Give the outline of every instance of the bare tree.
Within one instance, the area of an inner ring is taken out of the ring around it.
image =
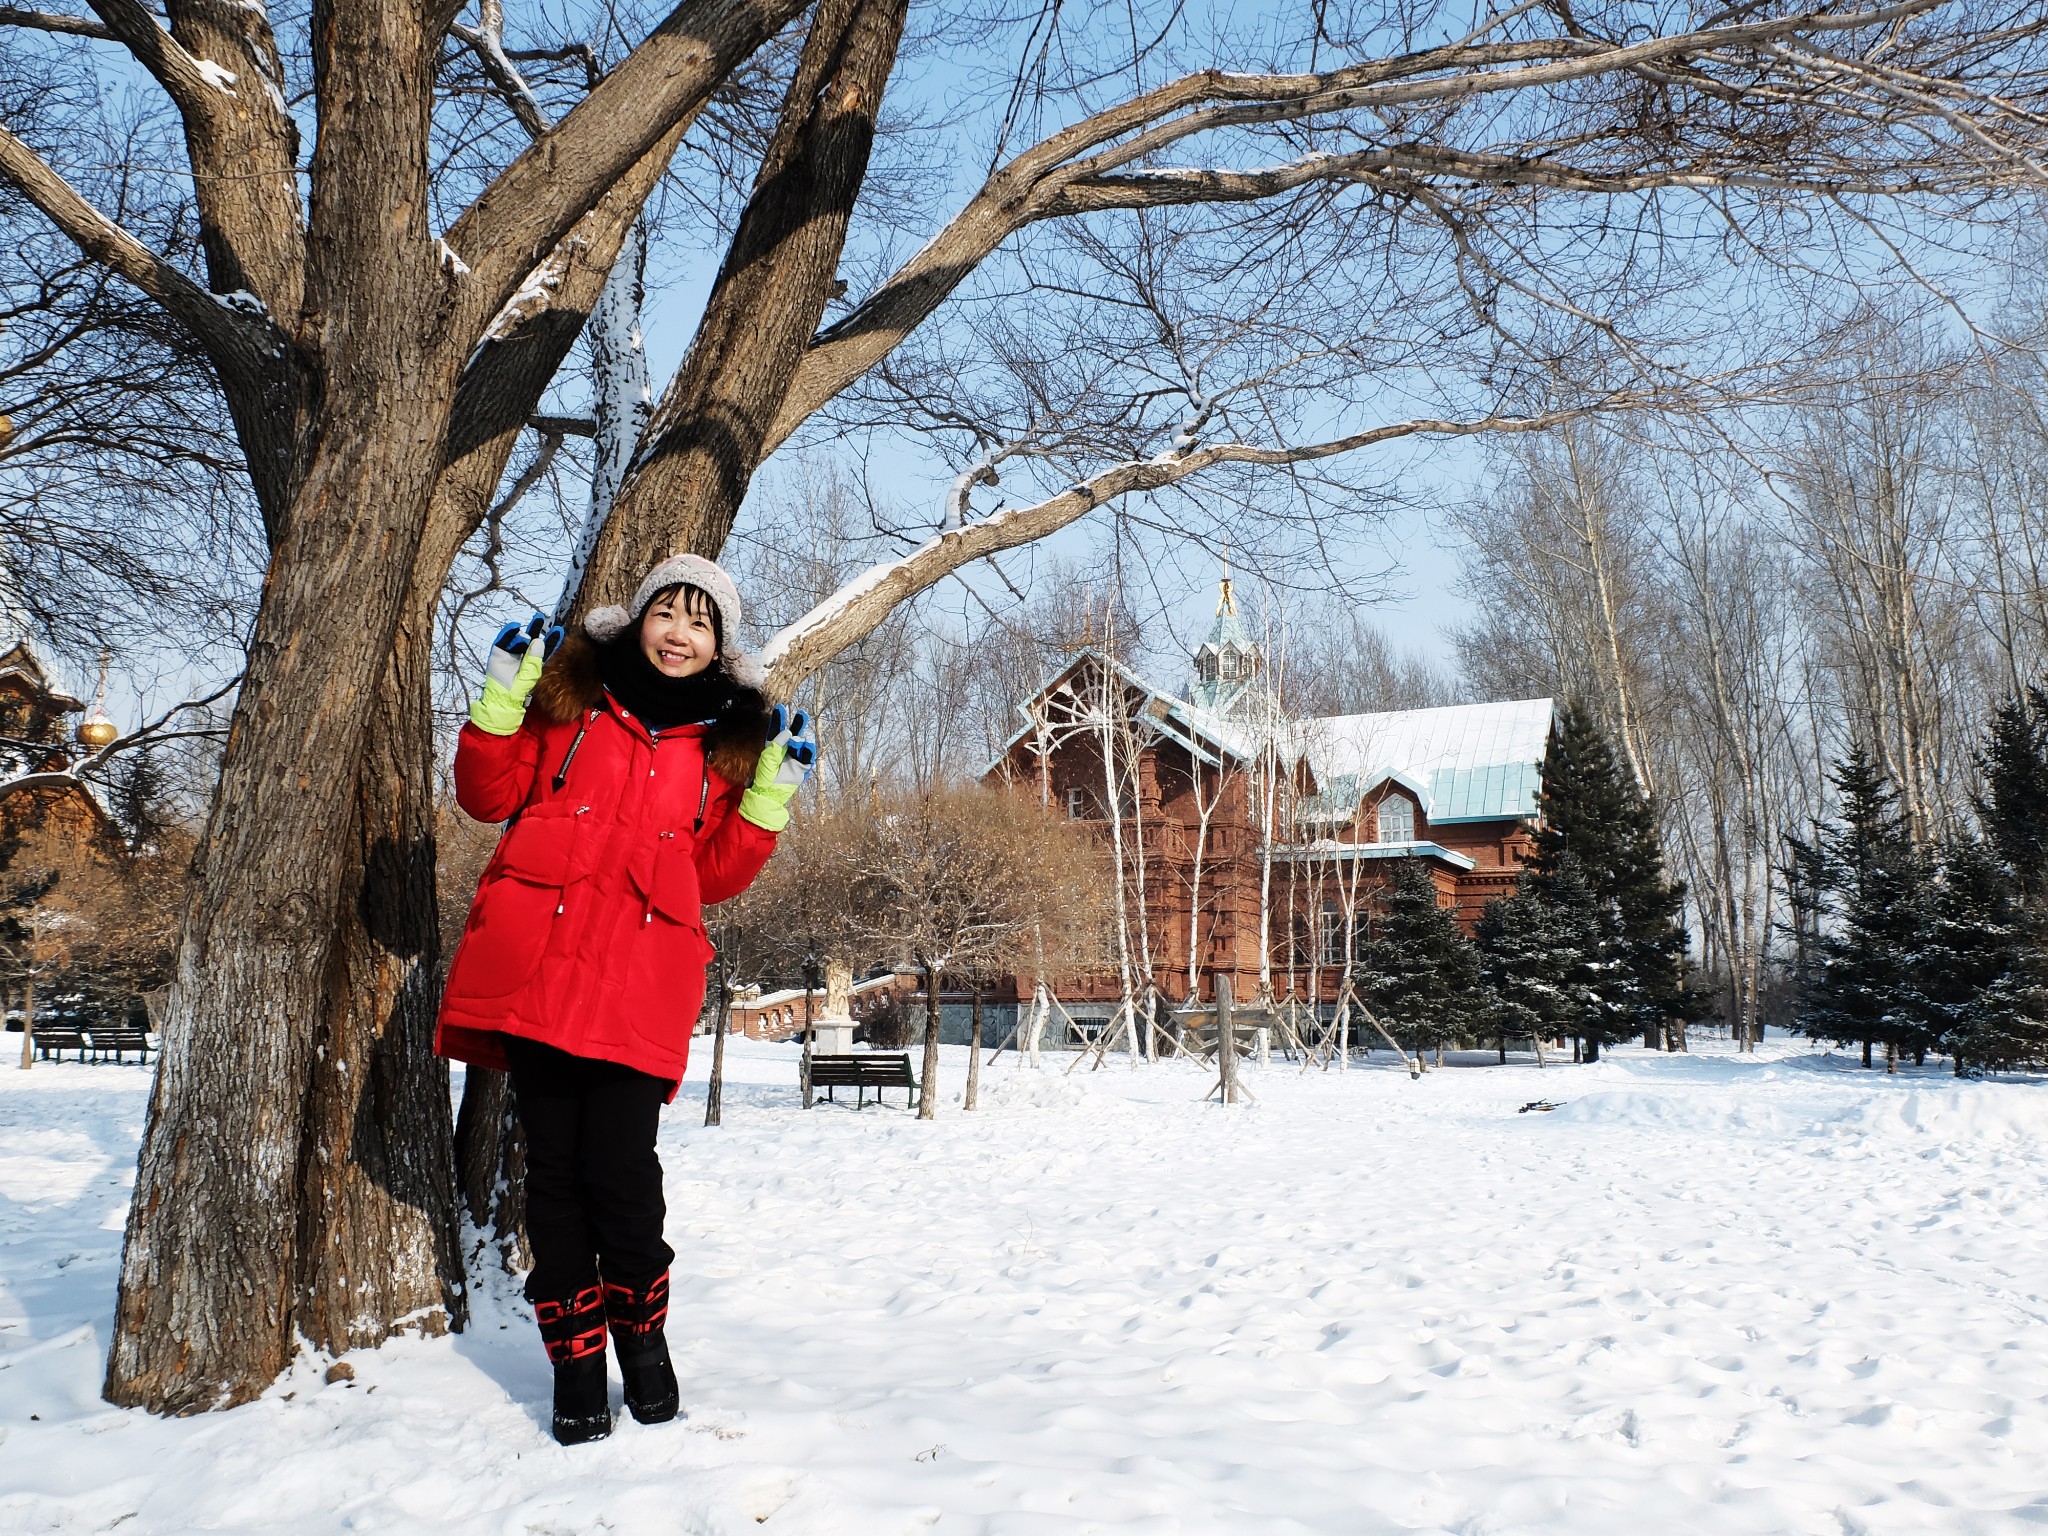
[[[1501,472],[1484,498],[1461,509],[1457,522],[1471,550],[1462,587],[1481,616],[1456,639],[1467,675],[1511,691],[1581,698],[1592,704],[1623,750],[1639,789],[1654,798],[1658,790],[1649,723],[1657,708],[1645,662],[1658,619],[1649,589],[1653,552],[1623,444],[1593,427],[1570,424],[1540,438],[1523,439],[1500,451]]]
[[[936,1108],[941,990],[946,980],[1012,967],[1042,946],[1046,928],[1064,926],[1053,905],[1076,894],[1101,858],[1086,832],[1011,789],[976,786],[901,792],[877,800],[862,853],[859,909],[866,915],[873,940],[921,972],[927,999],[918,1117],[932,1119]]]
[[[1963,595],[1960,528],[1944,471],[1954,416],[1942,406],[1942,369],[1910,335],[1872,318],[1864,368],[1799,413],[1800,435],[1785,464],[1786,504],[1797,522],[1803,586],[1826,665],[1836,678],[1851,737],[1871,749],[1898,790],[1915,840],[1927,842],[1956,824],[1975,719],[1952,717],[1959,703],[1976,690],[1965,686],[1977,633]]]

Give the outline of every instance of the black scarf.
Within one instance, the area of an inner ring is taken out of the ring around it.
[[[670,677],[659,670],[639,648],[637,627],[598,647],[598,671],[605,689],[628,711],[653,731],[717,720],[730,708],[737,688],[720,662],[687,677]]]

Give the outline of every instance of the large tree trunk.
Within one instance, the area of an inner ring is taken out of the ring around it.
[[[109,1401],[173,1412],[199,1411],[256,1396],[287,1363],[293,1344],[300,1164],[314,1046],[327,1003],[333,938],[355,814],[354,791],[371,697],[406,595],[407,561],[389,555],[415,546],[440,448],[418,425],[443,420],[451,377],[337,414],[327,446],[275,556],[184,919],[161,1056],[128,1224],[107,1389]]]
[[[403,623],[371,703],[370,740],[357,781],[355,861],[341,911],[327,1007],[318,1045],[302,1158],[299,1331],[316,1347],[335,1352],[377,1344],[400,1322],[432,1333],[463,1325],[465,1314],[447,1066],[432,1052],[441,949],[436,898],[430,671],[432,609]]]

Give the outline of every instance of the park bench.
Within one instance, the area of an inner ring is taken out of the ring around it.
[[[883,1103],[882,1093],[885,1088],[900,1087],[906,1090],[906,1109],[910,1108],[918,1085],[910,1069],[910,1057],[906,1054],[815,1054],[811,1059],[809,1079],[812,1089],[823,1089],[831,1100],[832,1090],[841,1085],[857,1089],[857,1109],[864,1107],[865,1093],[870,1087],[876,1091],[878,1104]]]
[[[65,1050],[77,1050],[81,1062],[85,1060],[88,1044],[86,1037],[78,1028],[69,1026],[43,1026],[34,1032],[33,1043],[38,1056],[46,1060],[54,1058],[61,1062]]]
[[[140,1060],[146,1063],[150,1047],[149,1037],[145,1029],[126,1025],[96,1026],[85,1033],[85,1039],[91,1049],[94,1060],[103,1060],[110,1052],[118,1064],[129,1050],[137,1052]]]

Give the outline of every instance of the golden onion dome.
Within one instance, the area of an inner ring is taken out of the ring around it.
[[[119,729],[99,705],[95,704],[76,727],[75,735],[78,742],[93,751],[99,751],[119,738]]]

